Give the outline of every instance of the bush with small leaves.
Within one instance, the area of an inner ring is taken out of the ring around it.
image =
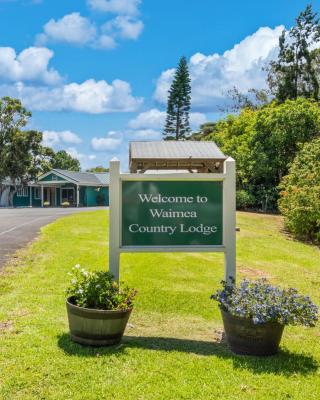
[[[319,137],[303,145],[293,162],[290,168],[289,173],[282,181],[280,187],[280,198],[278,202],[279,208],[284,217],[285,226],[293,235],[299,239],[312,241],[320,244],[320,137]]]
[[[134,299],[137,292],[135,290],[123,285],[119,287],[118,283],[113,280],[113,276],[109,272],[105,271],[90,272],[80,267],[80,265],[76,265],[73,269],[71,274],[72,278],[69,286],[66,292],[72,303],[80,307],[105,310],[127,310],[132,308]]]
[[[255,197],[249,192],[245,190],[237,190],[236,195],[236,203],[237,209],[244,210],[242,209],[247,209],[253,207],[256,201]]]

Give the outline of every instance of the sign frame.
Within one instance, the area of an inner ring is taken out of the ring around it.
[[[123,173],[120,172],[120,161],[114,157],[110,162],[109,211],[109,269],[115,280],[119,282],[120,274],[120,257],[121,253],[140,252],[220,252],[224,253],[225,274],[224,279],[230,282],[230,278],[235,280],[236,272],[236,180],[236,175],[235,160],[229,156],[224,162],[224,169],[222,173],[159,173],[155,174]],[[122,246],[121,240],[122,236],[122,182],[126,181],[217,181],[221,181],[223,185],[222,194],[223,199],[222,207],[223,241],[223,245],[198,245],[148,246]]]

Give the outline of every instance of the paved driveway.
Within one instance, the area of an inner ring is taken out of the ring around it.
[[[72,208],[68,209],[54,208],[31,208],[9,209],[0,209],[0,269],[14,252],[18,249],[24,246],[29,242],[36,237],[41,227],[51,222],[59,217],[79,212],[105,209],[107,208],[96,207],[88,208]]]

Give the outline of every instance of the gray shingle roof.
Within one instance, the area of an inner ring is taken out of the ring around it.
[[[214,142],[186,141],[137,141],[130,143],[130,158],[134,159],[206,159],[224,160],[228,157],[225,156]]]
[[[51,171],[55,171],[60,174],[66,177],[66,178],[81,184],[98,185],[96,186],[103,185],[109,185],[109,173],[97,173],[81,172],[77,172],[65,170],[58,169],[54,169]]]

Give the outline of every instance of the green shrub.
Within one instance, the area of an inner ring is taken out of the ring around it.
[[[113,281],[112,276],[109,272],[105,271],[89,272],[79,266],[81,265],[76,265],[71,272],[72,279],[66,293],[72,303],[80,307],[93,309],[112,310],[126,310],[132,308],[133,304],[133,300],[136,294],[135,290],[123,285],[120,288],[117,282]]]
[[[295,237],[305,240],[309,240],[320,243],[320,137],[319,137],[305,144],[298,153],[289,170],[289,174],[282,180],[280,187],[280,198],[278,202],[279,208],[284,217],[285,226]]]
[[[250,193],[244,190],[237,190],[236,195],[236,203],[237,209],[247,209],[253,207],[256,201],[255,197]]]

